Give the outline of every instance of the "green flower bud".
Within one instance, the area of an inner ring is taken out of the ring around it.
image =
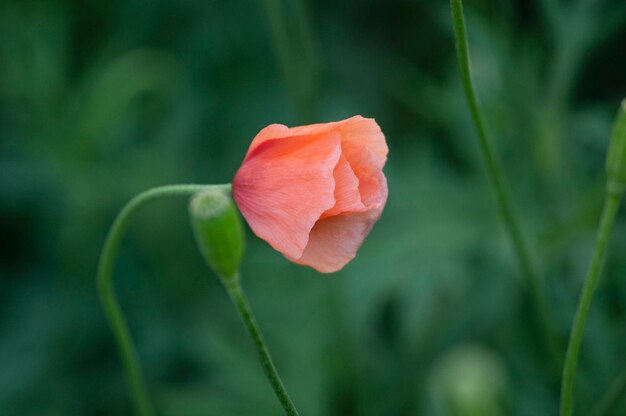
[[[614,123],[607,156],[606,165],[608,178],[607,191],[620,194],[623,194],[626,183],[626,99],[622,102]]]
[[[241,218],[237,209],[231,198],[224,190],[208,190],[196,194],[191,200],[189,208],[191,223],[198,246],[209,267],[227,284],[238,278],[238,272],[242,260],[245,244]]]
[[[429,381],[432,408],[430,414],[436,415],[473,416],[502,416],[507,415],[506,396],[508,377],[504,364],[500,358],[489,350],[481,346],[469,344],[458,346],[447,352],[436,363],[431,374]]]

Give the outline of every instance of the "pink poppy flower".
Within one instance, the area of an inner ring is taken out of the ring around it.
[[[233,197],[241,212],[255,234],[293,262],[310,266],[323,273],[337,272],[353,258],[374,224],[379,218],[386,202],[388,192],[386,179],[382,171],[388,151],[384,136],[375,120],[355,116],[346,120],[291,128],[277,124],[270,125],[259,132],[252,142],[247,154],[232,183]]]

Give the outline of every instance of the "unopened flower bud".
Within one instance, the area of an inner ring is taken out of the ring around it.
[[[241,219],[238,211],[229,195],[221,190],[208,190],[195,195],[191,200],[189,208],[191,223],[198,246],[209,267],[227,284],[238,278],[238,273],[244,250],[244,237]]]
[[[607,191],[612,193],[623,194],[626,183],[626,99],[622,101],[618,111],[611,135],[606,164],[608,178]]]
[[[471,344],[459,346],[448,352],[436,363],[430,378],[430,389],[432,397],[432,414],[440,414],[460,416],[502,416],[508,413],[505,399],[508,379],[505,367],[501,359],[492,352],[481,346]]]

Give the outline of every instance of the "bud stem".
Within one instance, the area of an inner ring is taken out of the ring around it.
[[[298,413],[286,390],[280,378],[263,338],[261,331],[259,327],[241,286],[239,274],[236,277],[228,281],[224,281],[227,290],[247,330],[253,341],[255,346],[264,371],[271,385],[285,412],[289,416],[298,416]]]
[[[571,416],[573,412],[573,392],[578,363],[579,354],[586,323],[605,257],[608,240],[622,197],[621,193],[607,192],[602,213],[595,246],[591,261],[582,290],[571,332],[564,365],[561,393],[561,403],[560,416]]]
[[[560,367],[562,360],[562,349],[557,335],[547,299],[538,275],[532,263],[528,245],[522,233],[518,216],[515,212],[501,164],[487,131],[486,124],[472,83],[471,74],[469,52],[462,0],[450,0],[450,4],[456,43],[457,57],[462,85],[476,130],[480,147],[490,180],[496,196],[498,208],[508,234],[515,253],[518,258],[519,264],[536,306],[550,350],[556,364]]]
[[[124,365],[136,414],[142,416],[154,416],[154,410],[148,396],[137,354],[127,323],[114,291],[112,280],[112,274],[113,268],[122,237],[128,226],[133,215],[143,206],[149,202],[163,197],[174,196],[187,196],[211,188],[229,189],[231,184],[221,185],[190,185],[172,185],[153,188],[138,194],[126,204],[117,216],[107,235],[100,257],[97,274],[97,287],[104,312],[111,328]]]

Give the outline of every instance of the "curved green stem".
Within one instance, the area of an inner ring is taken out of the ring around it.
[[[232,301],[235,306],[253,341],[264,371],[275,393],[288,416],[297,416],[298,413],[285,388],[280,378],[263,338],[261,331],[259,327],[241,286],[239,275],[229,281],[223,280]]]
[[[561,407],[560,412],[561,416],[571,416],[573,412],[573,393],[578,364],[579,354],[586,323],[604,260],[609,237],[621,200],[621,194],[608,192],[606,196],[603,210],[598,230],[596,243],[590,264],[580,297],[570,336],[563,372],[563,378],[561,392]]]
[[[123,208],[117,216],[107,235],[101,254],[97,274],[97,286],[101,303],[105,314],[114,335],[125,369],[136,413],[142,416],[151,416],[155,413],[149,400],[137,354],[127,323],[115,294],[111,275],[122,236],[135,212],[148,202],[164,197],[182,195],[192,195],[202,190],[212,187],[229,188],[231,185],[173,185],[158,187],[142,192],[129,201]]]
[[[480,147],[490,180],[496,195],[498,207],[524,276],[535,302],[551,352],[559,366],[562,359],[562,353],[546,297],[542,289],[540,280],[533,266],[526,241],[521,231],[520,222],[514,210],[501,164],[496,154],[491,140],[487,132],[486,125],[480,108],[471,77],[469,50],[463,10],[462,0],[450,0],[456,44],[457,56],[462,84],[467,101],[476,130]]]

